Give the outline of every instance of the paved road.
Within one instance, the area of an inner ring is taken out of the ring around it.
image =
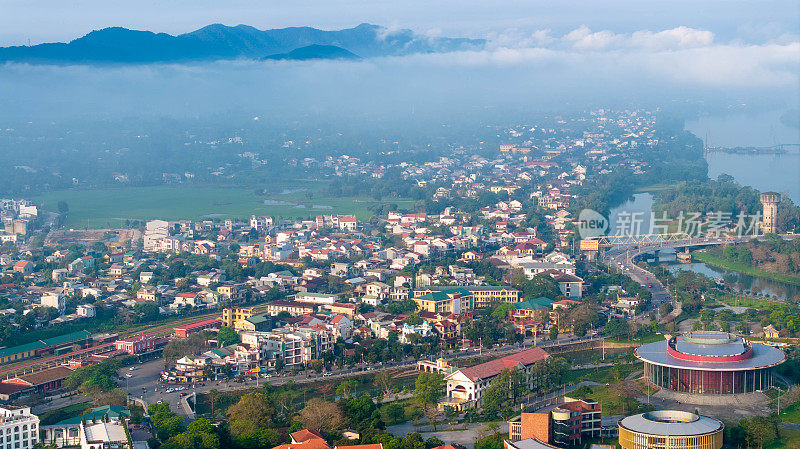
[[[675,310],[681,310],[672,297],[669,291],[656,277],[656,276],[633,263],[633,254],[629,251],[618,249],[612,249],[607,252],[604,261],[647,289],[651,294],[651,309],[658,310],[662,303],[672,302]],[[646,320],[646,314],[642,313],[640,316],[636,317],[636,322]]]
[[[653,307],[657,309],[663,302],[674,301],[670,293],[658,280],[653,274],[639,267],[633,263],[633,259],[638,255],[663,249],[694,246],[702,246],[738,243],[751,240],[753,236],[737,237],[731,240],[724,238],[699,238],[681,241],[633,245],[625,247],[613,247],[606,251],[603,260],[614,268],[618,269],[651,291]],[[680,304],[674,304],[676,311],[680,309]]]
[[[385,370],[402,370],[415,369],[417,360],[412,358],[408,358],[401,362],[393,362],[375,365],[360,364],[356,366],[323,374],[304,372],[294,376],[286,375],[242,382],[236,382],[232,380],[208,381],[201,385],[189,385],[187,390],[166,392],[167,388],[180,386],[186,384],[172,384],[166,385],[160,382],[160,375],[165,365],[162,358],[136,365],[132,371],[128,368],[121,369],[120,374],[124,380],[119,383],[131,395],[149,404],[160,401],[166,402],[179,414],[188,420],[193,414],[186,406],[181,394],[206,393],[212,389],[220,391],[242,390],[254,388],[267,382],[272,385],[281,385],[291,381],[300,384],[328,380],[334,380],[363,375]],[[508,345],[492,349],[460,351],[441,355],[445,358],[457,364],[457,360],[483,355],[500,356],[505,353],[522,350],[533,346],[532,341],[522,345]],[[544,348],[600,340],[593,337],[568,339],[564,338],[555,341],[539,342],[538,346]]]

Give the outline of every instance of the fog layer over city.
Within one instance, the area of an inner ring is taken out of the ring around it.
[[[0,67],[0,98],[5,106],[0,113],[5,120],[150,117],[199,118],[229,114],[294,119],[317,116],[324,120],[335,120],[350,115],[392,120],[415,118],[445,123],[463,116],[480,120],[534,111],[643,105],[691,111],[723,111],[730,107],[783,110],[797,104],[800,41],[796,35],[786,34],[758,42],[718,38],[712,31],[684,26],[622,33],[579,26],[562,35],[545,29],[523,33],[513,30],[495,34],[484,50],[368,59],[353,61],[261,62],[245,60],[195,64],[94,66],[71,66],[8,64]]]

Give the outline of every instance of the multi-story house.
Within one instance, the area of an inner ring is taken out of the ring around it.
[[[530,349],[496,359],[474,366],[461,369],[446,376],[447,388],[446,404],[460,410],[470,406],[480,404],[483,394],[493,379],[505,369],[511,368],[522,370],[530,382],[534,382],[530,374],[534,363],[545,361],[550,355],[541,348],[535,347]]]
[[[471,295],[474,308],[482,308],[497,303],[517,303],[520,299],[520,291],[510,286],[471,286],[430,286],[414,290],[414,295],[419,296],[434,292],[466,291]]]
[[[21,407],[19,408],[0,408],[0,447],[5,448],[32,448],[39,442],[39,418],[30,412],[30,407]]]
[[[584,438],[595,438],[601,436],[602,404],[592,399],[577,400],[565,396],[564,403],[546,408],[533,413],[524,413],[509,421],[509,440],[517,441],[531,438],[560,447],[568,447],[581,444]]]
[[[465,313],[473,308],[473,298],[471,293],[467,290],[463,288],[453,288],[446,291],[430,291],[419,296],[415,290],[415,296],[412,298],[417,305],[419,310],[428,312],[460,314]]]

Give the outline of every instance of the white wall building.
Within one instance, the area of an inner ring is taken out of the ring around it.
[[[18,408],[0,408],[0,448],[5,449],[30,449],[38,442],[39,420],[38,416],[32,414],[29,407],[22,407]]]

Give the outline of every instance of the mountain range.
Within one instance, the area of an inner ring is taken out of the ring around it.
[[[335,46],[355,56],[367,58],[372,57],[456,51],[482,48],[486,44],[484,39],[433,37],[420,35],[410,30],[389,30],[380,26],[364,23],[352,28],[330,31],[307,27],[296,27],[262,30],[246,25],[228,26],[220,24],[212,24],[191,32],[174,36],[169,34],[115,27],[93,31],[68,43],[47,43],[29,46],[0,47],[0,61],[54,64],[147,63],[184,62],[241,59],[262,59],[273,55],[288,54],[294,50],[310,46]],[[324,50],[312,47],[311,52]]]
[[[359,56],[341,47],[330,45],[322,45],[314,44],[295,49],[287,53],[280,53],[267,56],[263,60],[294,60],[299,61],[321,59],[361,59]]]

